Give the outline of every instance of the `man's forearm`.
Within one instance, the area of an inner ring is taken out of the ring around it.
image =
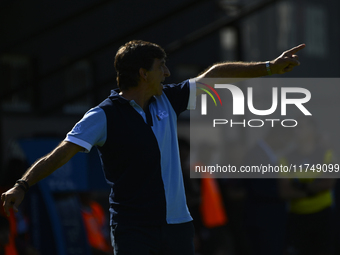
[[[3,201],[3,205],[5,213],[9,216],[10,214],[10,208],[13,208],[16,213],[18,211],[18,207],[24,198],[25,193],[28,188],[25,183],[26,182],[30,186],[31,186],[52,173],[57,169],[69,161],[78,151],[82,150],[82,147],[79,146],[70,142],[63,141],[60,145],[55,148],[52,152],[38,160],[26,171],[22,178],[25,182],[17,185],[5,192],[1,196],[1,200]]]
[[[68,162],[81,148],[77,145],[67,142],[63,142],[50,153],[36,161],[25,173],[22,178],[24,180],[31,186],[51,174],[56,170]]]
[[[302,44],[284,52],[278,57],[274,60],[268,61],[268,65],[266,65],[266,62],[228,62],[216,64],[212,66],[196,78],[253,78],[260,77],[272,74],[283,74],[292,71],[294,67],[300,65],[296,53],[305,47],[305,44]]]
[[[216,64],[211,67],[202,74],[205,78],[250,78],[261,77],[267,75],[268,75],[268,73],[265,62],[225,62],[226,63],[222,63]]]

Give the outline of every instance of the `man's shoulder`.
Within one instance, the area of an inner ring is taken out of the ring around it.
[[[97,105],[97,107],[102,109],[106,107],[112,106],[113,105],[113,101],[109,98],[106,98],[106,99],[102,101],[102,102]]]
[[[174,89],[179,88],[177,87],[182,87],[186,85],[189,85],[189,81],[191,80],[188,79],[186,80],[185,80],[179,83],[174,83],[164,84],[163,86],[163,90]]]
[[[120,90],[118,89],[113,89],[112,91],[111,89],[111,94],[106,99],[101,102],[98,106],[99,107],[103,109],[110,107],[115,106],[123,105],[129,102],[128,100],[124,98],[119,94]]]
[[[180,83],[174,84],[168,84],[163,86],[163,91],[166,96],[170,102],[173,108],[177,114],[178,115],[182,112],[188,109],[194,109],[195,107],[196,93],[195,80],[193,79],[189,79]]]

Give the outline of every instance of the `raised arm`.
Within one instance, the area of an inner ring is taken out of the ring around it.
[[[284,52],[277,58],[269,62],[269,70],[267,67],[265,62],[231,62],[219,63],[214,65],[207,69],[207,70],[197,77],[198,79],[203,78],[252,78],[264,76],[271,74],[281,74],[292,71],[293,67],[300,65],[300,63],[296,54],[297,52],[305,47],[305,44],[302,44]]]
[[[28,183],[29,187],[46,177],[65,164],[78,152],[82,150],[83,148],[77,145],[67,141],[63,141],[51,152],[45,156],[36,161],[26,172],[21,179]],[[1,199],[3,202],[4,210],[9,217],[9,210],[12,206],[15,212],[18,212],[18,207],[24,198],[25,192],[23,188],[19,186],[15,186],[6,192],[1,195]]]

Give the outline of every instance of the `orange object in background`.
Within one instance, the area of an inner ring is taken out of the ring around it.
[[[15,217],[14,212],[12,208],[10,210],[10,215],[8,218],[6,215],[2,205],[0,207],[0,214],[8,219],[10,227],[10,231],[9,242],[5,247],[5,255],[18,255],[18,253],[15,244],[15,240],[17,233],[17,226]],[[1,189],[0,190],[0,194],[6,191]]]
[[[209,228],[217,227],[225,225],[228,221],[226,212],[223,203],[222,196],[215,178],[201,178],[201,208],[202,220],[204,225]]]
[[[105,223],[105,214],[100,204],[94,201],[91,201],[89,205],[89,210],[82,210],[82,215],[84,222],[85,227],[87,234],[88,239],[90,246],[102,251],[109,252],[111,251],[111,247],[107,242],[102,232],[102,229]]]
[[[1,207],[0,214],[2,217],[6,217],[9,223],[9,237],[7,245],[6,244],[4,248],[5,252],[5,255],[18,255],[18,254],[15,243],[15,239],[17,235],[16,222],[16,221],[13,209],[11,207],[10,211],[10,215],[11,216],[7,217],[4,211],[2,206],[0,206]]]

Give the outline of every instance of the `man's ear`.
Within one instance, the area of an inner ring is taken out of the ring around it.
[[[143,68],[140,68],[139,71],[140,77],[141,79],[146,81],[147,79],[147,70]]]

